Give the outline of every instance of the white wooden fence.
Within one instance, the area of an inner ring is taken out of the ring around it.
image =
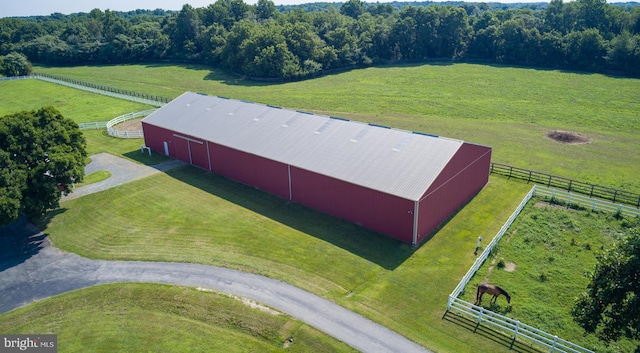
[[[106,127],[109,135],[120,138],[143,138],[144,136],[142,130],[118,130],[112,127],[117,125],[126,121],[146,116],[154,112],[157,109],[152,109],[148,110],[139,112],[126,114],[115,118],[106,123]]]
[[[566,200],[571,203],[588,201],[593,210],[606,210],[618,212],[620,205],[605,201],[591,199],[564,191],[556,190],[535,184],[516,209],[474,263],[449,296],[447,308],[447,312],[454,311],[474,319],[477,323],[476,327],[483,324],[511,333],[513,342],[517,340],[526,340],[540,345],[547,348],[552,352],[575,353],[584,353],[592,351],[548,333],[505,316],[493,312],[457,298],[487,258],[525,206],[534,195],[554,197],[558,200]],[[637,211],[639,210],[626,206],[621,206]],[[623,208],[624,212],[629,212]]]
[[[133,96],[124,92],[118,92],[107,90],[106,87],[102,88],[98,87],[91,87],[86,84],[79,82],[78,83],[70,82],[39,74],[34,74],[30,77],[41,80],[62,85],[69,87],[103,95],[150,105],[158,107],[162,106],[167,103],[158,100],[141,97]]]
[[[596,198],[591,198],[587,196],[546,187],[537,186],[534,193],[538,196],[548,197],[552,202],[556,202],[568,205],[576,205],[592,211],[600,211],[616,213],[623,215],[635,217],[640,216],[640,209],[638,208],[626,205],[614,203]]]
[[[30,76],[15,76],[11,77],[2,77],[0,78],[0,82],[3,81],[10,81],[15,80],[28,79],[33,78]]]
[[[105,128],[108,122],[104,121],[106,122],[93,122],[83,123],[79,124],[79,126],[80,130],[99,129]]]

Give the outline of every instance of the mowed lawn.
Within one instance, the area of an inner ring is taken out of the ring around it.
[[[444,352],[471,352],[479,346],[492,351],[508,350],[466,329],[442,319],[448,295],[475,259],[474,250],[477,236],[491,237],[495,234],[528,190],[529,185],[496,178],[466,207],[430,240],[418,249],[347,223],[192,167],[183,167],[165,174],[153,176],[96,194],[64,202],[60,211],[52,213],[43,226],[55,246],[89,257],[102,259],[194,262],[238,269],[279,279],[320,295],[358,312],[434,350]]]
[[[61,67],[36,67],[35,71],[71,77],[81,80],[168,97],[175,97],[187,90],[310,111],[405,129],[430,133],[492,146],[494,162],[503,163],[640,193],[640,152],[640,80],[596,74],[470,64],[419,64],[378,67],[350,71],[298,82],[270,83],[248,81],[205,66],[191,65],[152,64],[144,65]],[[544,134],[554,130],[571,131],[592,139],[591,143],[583,145],[565,145],[549,140]]]
[[[61,295],[21,308],[0,316],[0,333],[57,333],[60,352],[245,352],[357,352],[353,348],[285,314],[273,311],[252,302],[218,293],[176,286],[149,284],[115,284],[96,286]]]
[[[150,106],[120,99],[103,96],[35,79],[20,80],[0,82],[0,91],[2,95],[2,101],[0,105],[0,116],[24,110],[35,110],[47,106],[53,106],[61,112],[63,116],[70,118],[79,123],[108,121],[116,117],[127,113],[141,111],[152,108]]]

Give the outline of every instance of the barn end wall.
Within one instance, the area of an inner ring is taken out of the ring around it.
[[[393,237],[408,243],[412,243],[413,229],[413,212],[414,202],[336,179],[294,167],[291,167],[292,193],[292,200],[296,202],[317,210],[351,222],[361,226]]]
[[[420,200],[418,230],[418,243],[424,240],[445,221],[452,216],[478,193],[488,183],[491,158],[491,147],[464,143]]]

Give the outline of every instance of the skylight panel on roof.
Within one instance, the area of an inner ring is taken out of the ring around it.
[[[300,117],[300,116],[298,113],[291,118],[284,124],[283,123],[282,127],[288,127],[292,124],[296,122]]]
[[[262,118],[266,116],[270,111],[267,109],[264,110],[264,111],[257,116],[253,118],[253,121],[258,121]]]
[[[354,138],[349,141],[353,142],[357,142],[359,141],[370,131],[371,127],[371,126],[367,126],[359,132]]]
[[[412,138],[412,135],[407,133],[404,136],[396,145],[392,150],[396,152],[398,152],[409,143]]]
[[[328,120],[313,133],[318,134],[320,134],[321,133],[329,127],[329,126],[335,121],[330,119]]]

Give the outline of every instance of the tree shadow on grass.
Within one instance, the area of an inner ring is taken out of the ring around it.
[[[0,227],[0,272],[20,264],[26,261],[33,256],[37,254],[45,247],[50,245],[46,235],[42,232],[25,217],[23,216],[15,222],[4,227]],[[58,214],[65,211],[60,209],[59,213],[52,210],[49,214],[55,213]]]
[[[411,256],[415,250],[410,245],[373,231],[363,228],[351,223],[317,211],[296,203],[288,201],[268,193],[193,167],[188,166],[167,171],[167,175],[192,186],[281,223],[309,235],[330,243],[389,270],[395,269]]]
[[[513,339],[513,336],[494,329],[491,326],[480,324],[475,320],[467,316],[461,315],[450,311],[446,311],[442,319],[475,333],[502,346],[507,347],[514,352],[531,353],[538,353],[545,352],[548,350],[542,350]]]

